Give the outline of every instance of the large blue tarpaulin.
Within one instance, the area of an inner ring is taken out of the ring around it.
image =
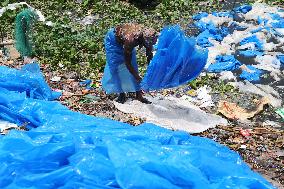
[[[266,189],[273,188],[263,177],[253,171],[243,162],[238,154],[219,144],[209,139],[190,135],[184,132],[176,132],[165,129],[152,124],[143,124],[137,127],[133,127],[127,124],[107,119],[90,116],[75,112],[55,101],[51,101],[53,93],[47,85],[38,69],[34,64],[25,66],[22,70],[11,69],[4,66],[0,67],[1,73],[6,73],[5,77],[1,77],[0,88],[0,119],[21,125],[27,123],[30,131],[18,131],[14,130],[4,136],[0,136],[0,188],[91,188],[161,188],[165,189],[184,188],[223,188],[257,188]],[[11,86],[5,83],[9,82]]]

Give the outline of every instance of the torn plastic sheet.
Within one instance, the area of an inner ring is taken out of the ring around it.
[[[218,77],[222,80],[232,81],[236,81],[237,80],[233,73],[230,71],[223,71],[220,73],[220,77]]]
[[[260,175],[252,171],[248,165],[242,161],[240,156],[226,147],[206,138],[191,136],[184,132],[175,132],[147,123],[143,124],[138,127],[133,127],[127,124],[107,119],[86,115],[72,111],[58,102],[28,98],[28,90],[37,88],[37,81],[20,94],[21,89],[13,90],[7,87],[0,90],[0,118],[13,123],[27,122],[37,127],[26,132],[12,130],[7,135],[0,137],[0,182],[0,188],[137,188],[163,188],[167,189],[190,188],[209,188],[214,189],[226,187],[233,188],[239,187],[246,188],[251,187],[255,188],[270,189],[275,188]],[[15,74],[15,80],[22,79],[20,75]],[[35,80],[33,73],[30,73],[30,78]],[[192,117],[199,122],[199,117]],[[6,78],[7,83],[12,78]],[[211,123],[212,119],[206,121]],[[19,70],[14,70],[16,74]],[[5,83],[5,78],[1,79]]]
[[[227,125],[227,121],[219,116],[207,113],[203,111],[197,106],[193,105],[190,101],[190,96],[183,96],[183,98],[169,97],[154,97],[147,96],[147,99],[153,103],[149,104],[144,104],[137,100],[133,101],[128,101],[123,104],[115,102],[114,103],[117,109],[125,113],[130,113],[138,117],[146,119],[146,122],[153,123],[172,130],[176,130],[185,131],[191,133],[199,133],[204,131],[210,128],[216,127],[218,125]],[[211,106],[212,100],[210,95],[208,95],[206,88],[204,88],[198,91],[197,90],[198,95],[196,100],[194,101],[199,103],[204,107]]]
[[[219,55],[216,57],[216,61],[215,63],[210,65],[207,70],[210,72],[215,72],[230,71],[238,69],[241,64],[238,60],[235,59],[233,55],[227,55],[223,56]]]
[[[261,56],[257,56],[255,59],[255,61],[259,64],[254,65],[254,67],[260,69],[268,71],[273,73],[273,72],[281,74],[280,73],[280,69],[281,65],[280,61],[276,56],[270,55],[265,55]]]

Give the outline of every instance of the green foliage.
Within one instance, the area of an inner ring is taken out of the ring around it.
[[[210,0],[208,6],[200,5],[201,0],[156,0],[160,3],[153,9],[139,9],[134,5],[125,1],[117,0],[82,0],[82,3],[76,3],[76,0],[69,1],[63,0],[52,0],[48,1],[36,0],[31,0],[27,3],[40,10],[45,16],[47,20],[53,22],[54,26],[47,26],[40,22],[35,23],[33,30],[33,36],[35,48],[35,54],[39,59],[41,63],[50,64],[56,68],[60,65],[64,65],[65,68],[77,71],[83,76],[87,77],[92,73],[96,74],[102,71],[105,63],[105,55],[103,42],[105,33],[112,27],[118,24],[126,22],[134,22],[141,23],[145,25],[159,30],[165,25],[179,23],[183,27],[187,27],[190,19],[190,15],[200,11],[212,11],[220,7],[216,0]],[[0,19],[1,29],[8,33],[8,37],[12,37],[15,17],[19,10],[15,10],[6,12]],[[84,26],[79,21],[88,15],[92,15],[96,17],[95,22],[91,25]],[[145,70],[143,66],[146,62],[145,54],[138,51],[138,63],[142,66],[140,69],[141,71]],[[4,6],[10,3],[18,2],[15,0],[4,0],[0,5]],[[148,3],[143,0],[135,0],[141,3]]]

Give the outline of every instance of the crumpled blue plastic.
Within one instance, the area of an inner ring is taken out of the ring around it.
[[[241,65],[241,63],[237,60],[235,59],[234,55],[227,55],[221,56],[223,55],[218,55],[216,58],[216,62],[214,64],[210,64],[210,65],[207,70],[209,71],[207,72],[213,72],[218,73],[224,71],[232,71],[238,69]]]
[[[242,72],[239,77],[244,80],[250,81],[252,82],[259,81],[261,76],[263,72],[260,70],[251,65],[247,65],[246,67],[251,71],[243,70],[242,71]]]
[[[39,65],[35,62],[36,63],[26,65],[19,70],[17,70],[3,66],[0,67],[0,88],[6,88],[12,91],[23,92],[25,92],[28,97],[31,98],[39,99],[52,100],[56,99],[60,97],[61,93],[52,91],[48,85],[45,81],[43,75],[41,74]]]
[[[255,49],[252,49],[242,50],[238,53],[241,55],[248,58],[252,58],[263,54],[262,49],[263,51],[263,43],[258,39],[256,35],[253,35],[243,39],[240,43],[240,45],[244,45],[248,43],[254,43]]]
[[[259,15],[257,19],[258,24],[261,24],[266,25],[268,21],[268,19],[263,18],[262,19]]]
[[[270,13],[272,19],[276,21],[274,22],[272,22],[271,25],[273,28],[284,28],[284,18],[282,18],[279,14],[275,13]]]
[[[197,22],[195,24],[200,31],[203,31],[196,37],[197,41],[197,44],[202,47],[204,48],[209,47],[214,45],[209,41],[209,38],[211,38],[218,41],[222,41],[230,32],[229,33],[229,28],[225,27],[217,28],[212,22],[208,23],[205,23],[201,21]]]
[[[176,132],[162,128],[152,124],[143,124],[137,127],[133,127],[128,124],[107,119],[85,115],[77,112],[73,112],[58,102],[30,98],[27,94],[28,88],[21,93],[6,86],[0,90],[0,119],[11,117],[8,121],[19,123],[20,118],[25,117],[28,122],[32,123],[37,127],[26,132],[13,130],[5,136],[0,137],[0,188],[28,188],[49,189],[58,188],[62,189],[73,188],[155,188],[174,189],[183,188],[210,189],[233,188],[253,188],[270,189],[274,187],[260,175],[252,171],[241,159],[239,155],[228,148],[213,141],[202,137],[192,136],[184,132]],[[35,80],[31,71],[26,77],[25,83],[30,83]],[[30,85],[30,89],[44,86],[34,86],[42,80],[37,77],[38,81]],[[21,75],[17,74],[19,70],[14,70],[15,79],[21,79]],[[11,79],[6,77],[7,82]]]
[[[174,87],[181,85],[190,81],[196,78],[200,73],[203,69],[206,63],[208,55],[208,51],[206,50],[198,49],[196,46],[196,39],[192,38],[186,37],[184,33],[179,26],[170,26],[164,28],[161,33],[158,41],[157,50],[146,71],[146,73],[141,83],[141,88],[145,91],[156,90]]]
[[[250,5],[242,5],[242,6],[235,8],[234,7],[234,12],[246,14],[248,12],[252,10],[252,6]]]
[[[277,55],[276,57],[279,59],[281,64],[284,64],[284,55]]]
[[[248,28],[245,26],[241,26],[237,23],[236,22],[232,22],[229,26],[229,29],[233,31],[235,30],[242,31]]]
[[[258,50],[262,50],[263,48],[263,43],[258,39],[256,35],[251,35],[253,36],[250,36],[246,38],[243,39],[240,43],[240,45],[243,45],[249,43],[253,43],[255,44],[255,48]]]
[[[241,50],[243,51],[239,51],[239,55],[240,55],[247,58],[253,58],[257,56],[261,56],[265,53],[255,50]]]

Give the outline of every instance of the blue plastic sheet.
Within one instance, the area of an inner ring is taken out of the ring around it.
[[[232,71],[238,69],[241,65],[241,63],[237,60],[235,59],[233,55],[227,55],[221,56],[223,55],[218,55],[216,58],[216,62],[208,67],[208,71],[210,72],[214,72],[218,73],[224,71]]]
[[[141,83],[141,86],[144,91],[156,90],[174,87],[181,85],[190,81],[196,78],[200,73],[203,69],[206,63],[208,55],[208,51],[206,50],[199,49],[195,46],[196,42],[195,38],[190,38],[186,37],[182,30],[181,30],[179,26],[171,26],[163,29],[160,35],[156,53],[149,65],[147,69],[146,73]]]
[[[240,76],[239,77],[244,80],[250,81],[252,82],[259,81],[261,76],[263,72],[253,66],[249,65],[245,66],[250,70],[243,70]]]
[[[6,86],[0,90],[0,119],[4,119],[19,124],[22,117],[36,127],[27,132],[12,130],[8,135],[0,137],[0,188],[31,188],[48,189],[58,188],[62,189],[73,188],[159,188],[167,189],[186,188],[204,189],[239,188],[254,188],[269,189],[274,188],[263,177],[253,171],[241,160],[239,155],[226,147],[206,138],[191,136],[184,132],[176,132],[164,129],[152,124],[143,124],[138,127],[133,127],[127,124],[107,119],[90,116],[71,111],[58,102],[29,98],[27,91],[36,87],[36,83],[41,83],[41,79],[37,77],[38,81],[23,91],[13,90]],[[25,84],[34,81],[33,73],[27,72],[25,76]],[[18,71],[14,69],[15,79],[21,79],[21,75],[17,75]],[[0,67],[2,71],[8,68]],[[6,78],[7,83],[11,78]],[[3,83],[5,78],[2,78]]]

